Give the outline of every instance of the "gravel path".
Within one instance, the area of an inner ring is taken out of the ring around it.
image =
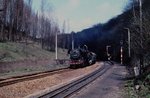
[[[88,85],[82,89],[78,92],[68,98],[123,98],[123,95],[122,86],[124,82],[125,77],[127,73],[127,72],[124,66],[114,65],[104,74]]]
[[[0,98],[21,98],[30,94],[34,93],[38,91],[43,90],[49,87],[51,87],[58,84],[67,82],[69,80],[77,77],[81,75],[85,75],[100,67],[103,63],[98,64],[98,63],[96,64],[85,68],[77,69],[72,71],[66,72],[59,74],[55,74],[51,76],[48,76],[43,78],[27,81],[22,82],[14,84],[7,86],[1,87],[0,90]]]

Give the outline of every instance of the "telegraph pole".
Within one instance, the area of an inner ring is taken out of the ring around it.
[[[120,51],[120,56],[121,64],[123,64],[123,40],[121,40],[120,43],[121,46]]]
[[[141,49],[139,50],[144,50],[143,49],[143,43],[142,38],[143,38],[142,34],[143,30],[142,27],[143,23],[142,14],[143,16],[142,9],[142,2],[143,1],[139,0],[140,14],[140,35],[141,39],[140,40],[140,45]],[[142,51],[141,51],[140,60],[140,74],[141,72],[141,68],[143,65],[143,56]]]
[[[131,43],[130,45],[131,41],[130,34],[130,29],[129,28],[125,28],[123,29],[127,29],[128,33],[128,51],[129,59],[131,56]]]
[[[120,54],[121,60],[121,64],[123,64],[123,47],[121,45],[120,53],[121,51],[121,56]]]
[[[143,14],[142,11],[142,1],[140,0],[139,1],[140,13],[140,30],[142,34],[142,23],[143,25],[142,14]]]
[[[57,33],[59,32],[56,32],[55,39],[55,54],[56,52],[55,57],[56,61],[58,58],[58,44],[57,46],[58,41],[57,40],[58,34]]]
[[[141,43],[141,49],[142,47],[142,43],[143,45],[142,38],[143,38],[142,35],[143,30],[142,27],[143,23],[142,14],[143,16],[142,9],[142,2],[143,1],[139,0],[139,4],[140,14],[140,33],[141,37],[140,35],[141,39],[140,41],[141,41],[140,45]]]

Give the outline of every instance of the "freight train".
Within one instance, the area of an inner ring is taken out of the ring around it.
[[[91,65],[95,63],[96,61],[96,54],[92,52],[89,51],[86,45],[82,46],[84,47],[79,47],[78,49],[74,49],[70,51],[70,68],[78,68],[81,67],[79,68]]]

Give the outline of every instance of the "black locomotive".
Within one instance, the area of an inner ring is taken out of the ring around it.
[[[77,49],[71,50],[70,53],[70,68],[76,68],[88,66],[94,64],[96,61],[96,54],[92,52],[89,51],[86,45],[82,46],[84,47],[80,47]]]

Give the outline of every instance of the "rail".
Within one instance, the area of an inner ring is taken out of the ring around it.
[[[29,80],[37,79],[40,78],[44,77],[58,73],[69,71],[73,70],[72,69],[66,68],[61,68],[63,69],[59,69],[47,71],[35,73],[26,75],[16,76],[3,79],[0,80],[0,87],[1,87],[13,84],[24,81]]]
[[[49,90],[34,94],[24,97],[27,98],[63,98],[67,97],[71,95],[85,86],[93,81],[97,78],[102,75],[110,68],[111,68],[111,65],[109,64],[103,64],[105,65],[95,71],[85,76],[80,78],[81,79],[77,79],[73,81],[70,81],[70,83],[68,83],[59,87],[55,89],[51,90],[51,88],[49,88]]]

